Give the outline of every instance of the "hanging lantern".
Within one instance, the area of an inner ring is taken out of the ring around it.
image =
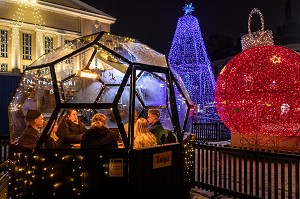
[[[223,122],[232,131],[231,146],[276,150],[295,151],[299,151],[300,111],[300,55],[292,50],[279,46],[273,45],[272,40],[272,33],[264,31],[262,25],[262,30],[252,34],[250,30],[250,24],[252,13],[259,13],[263,25],[263,20],[261,12],[256,8],[251,11],[248,21],[248,28],[249,34],[242,37],[242,43],[243,51],[231,59],[222,70],[217,80],[215,94],[216,107],[219,115]]]

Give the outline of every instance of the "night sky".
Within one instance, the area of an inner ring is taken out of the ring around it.
[[[204,40],[205,42],[211,35],[220,34],[227,36],[232,37],[235,42],[240,39],[240,37],[248,32],[247,28],[248,16],[250,12],[253,8],[258,8],[264,14],[265,29],[272,30],[275,36],[277,27],[285,25],[285,0],[196,0],[192,1],[174,0],[153,0],[149,1],[139,0],[103,0],[95,1],[81,0],[84,2],[116,18],[116,23],[111,26],[111,32],[118,35],[131,37],[137,39],[141,42],[162,53],[168,55],[177,25],[178,19],[184,15],[182,8],[185,4],[193,3],[194,11],[192,15],[197,17]],[[260,23],[258,15],[254,15],[252,25],[252,31],[257,31],[260,27]]]

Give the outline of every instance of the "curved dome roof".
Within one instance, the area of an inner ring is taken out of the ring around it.
[[[68,108],[77,109],[79,115],[86,125],[90,126],[90,120],[95,113],[101,113],[107,115],[107,125],[121,133],[126,146],[129,147],[129,141],[126,136],[123,124],[133,121],[134,110],[138,111],[140,117],[146,117],[148,110],[154,108],[160,110],[160,120],[165,129],[181,133],[187,125],[187,121],[192,103],[183,82],[175,70],[169,68],[165,56],[146,45],[132,38],[114,35],[106,32],[101,32],[76,39],[48,53],[43,55],[26,68],[9,106],[9,115],[11,142],[16,143],[25,126],[24,116],[29,109],[36,109],[42,112],[45,119],[49,120],[37,145],[39,149],[52,127],[54,121],[60,123]]]
[[[149,65],[153,65],[161,67],[167,67],[166,56],[154,50],[148,46],[138,41],[138,40],[127,37],[119,36],[115,35],[105,32],[101,32],[90,35],[81,37],[74,40],[56,49],[52,52],[43,55],[31,64],[29,67],[33,67],[39,65],[45,64],[56,63],[65,57],[71,54],[75,53],[79,50],[87,48],[91,46],[96,47],[98,51],[96,56],[100,59],[105,62],[110,62],[114,61],[117,65],[121,62],[125,62],[128,64],[133,63],[137,63]],[[115,54],[118,58],[115,60],[111,60],[110,54]],[[106,52],[107,49],[111,52]]]

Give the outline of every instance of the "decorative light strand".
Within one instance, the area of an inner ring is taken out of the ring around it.
[[[197,18],[189,14],[182,17],[178,20],[177,26],[171,48],[169,54],[168,59],[170,66],[174,68],[178,73],[182,79],[188,91],[192,101],[195,105],[199,105],[199,109],[204,110],[208,108],[209,111],[204,114],[202,119],[205,120],[206,117],[214,118],[218,118],[217,112],[214,107],[211,110],[209,107],[214,104],[214,93],[215,81],[214,76],[212,72],[210,62],[208,58],[206,50]]]

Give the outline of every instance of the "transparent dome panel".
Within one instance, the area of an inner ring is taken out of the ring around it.
[[[165,67],[167,67],[167,63],[165,55],[162,54],[154,50],[148,46],[139,42],[138,40],[127,37],[118,36],[108,33],[104,33],[104,35],[100,38],[99,42],[122,56],[128,60],[132,62],[158,66]]]
[[[169,111],[166,106],[165,108],[161,109],[160,112],[160,120],[164,128],[168,131],[173,131],[174,129],[174,128],[170,112]]]
[[[121,119],[123,124],[128,123],[129,119],[129,115],[130,99],[130,87],[126,86],[123,91],[119,101],[118,103],[118,107],[120,110]]]
[[[69,42],[64,45],[57,48],[53,51],[43,55],[31,64],[30,67],[32,66],[36,66],[44,64],[48,64],[53,62],[64,57],[80,48],[81,48],[89,44],[94,41],[98,34],[95,34],[86,36],[78,38],[77,38]]]
[[[190,105],[194,104],[193,103],[192,100],[191,100],[187,90],[182,79],[176,71],[176,70],[171,67],[170,68],[170,69],[173,75],[178,86],[182,92],[182,93],[185,97]]]
[[[101,92],[100,97],[97,102],[100,103],[112,103],[115,98],[120,86],[105,86],[103,90]]]
[[[176,106],[178,114],[178,117],[180,125],[181,130],[183,130],[184,126],[184,124],[187,114],[188,109],[188,105],[187,101],[185,97],[182,93],[182,91],[178,89],[178,88],[174,83],[175,98],[176,102]]]
[[[124,77],[124,73],[121,72],[114,68],[106,70],[104,70],[101,72],[101,76],[100,79],[106,84],[121,84],[122,81]]]
[[[164,78],[155,74],[144,71],[138,78],[136,81],[136,91],[145,105],[146,106],[166,106],[167,96],[167,86]],[[165,73],[161,75],[165,77]]]
[[[140,77],[143,73],[144,72],[140,70],[136,70],[136,78]]]
[[[104,86],[98,79],[89,78],[85,77],[77,77],[75,76],[62,82],[61,85],[60,90],[59,88],[60,99],[62,103],[92,103],[96,101],[102,90]]]
[[[106,51],[101,48],[97,47],[97,50],[95,55],[91,60],[89,65],[89,69],[100,75],[100,78],[104,83],[109,84],[120,84],[123,79],[124,75],[125,74],[127,70],[129,65],[121,60],[110,53]]]
[[[59,63],[55,64],[55,72],[58,84],[65,80],[73,76],[78,75],[78,71],[84,70],[91,70],[91,71],[91,72],[96,73],[96,71],[93,71],[89,68],[90,62],[93,58],[93,53],[95,50],[95,48],[91,47],[87,49],[67,58]]]
[[[41,111],[46,119],[51,115],[56,105],[56,103],[53,89],[52,78],[50,72],[50,67],[45,67],[37,69],[26,70],[23,75],[15,93],[9,106],[9,119],[11,138],[12,143],[15,143],[28,123],[25,120],[25,116],[28,110],[32,109]]]
[[[112,108],[108,108],[110,109],[98,109],[94,110],[98,113],[101,113],[105,115],[106,117],[107,127],[111,129],[116,129],[117,132],[118,127],[116,119]],[[123,113],[124,115],[124,110],[123,112],[122,107],[118,106],[118,107],[117,111],[120,116],[122,117]]]
[[[118,107],[120,107],[120,109],[124,110],[123,113],[125,113],[121,115],[122,122],[124,125],[129,123],[129,117],[130,99],[130,87],[128,86],[126,86],[122,94],[118,104]],[[139,99],[135,95],[135,106],[134,110],[137,111],[138,115],[140,114],[143,109],[143,107]]]
[[[125,62],[120,58],[101,48],[97,48],[97,52],[95,56],[95,63],[97,63],[98,64],[97,69],[98,67],[101,72],[109,71],[113,69],[114,69],[124,74],[127,71],[129,64]],[[96,68],[95,66],[94,68]]]
[[[91,124],[92,118],[95,113],[97,113],[97,111],[93,109],[78,109],[79,113],[79,116],[80,114],[82,120],[86,125],[87,128],[89,128]]]

